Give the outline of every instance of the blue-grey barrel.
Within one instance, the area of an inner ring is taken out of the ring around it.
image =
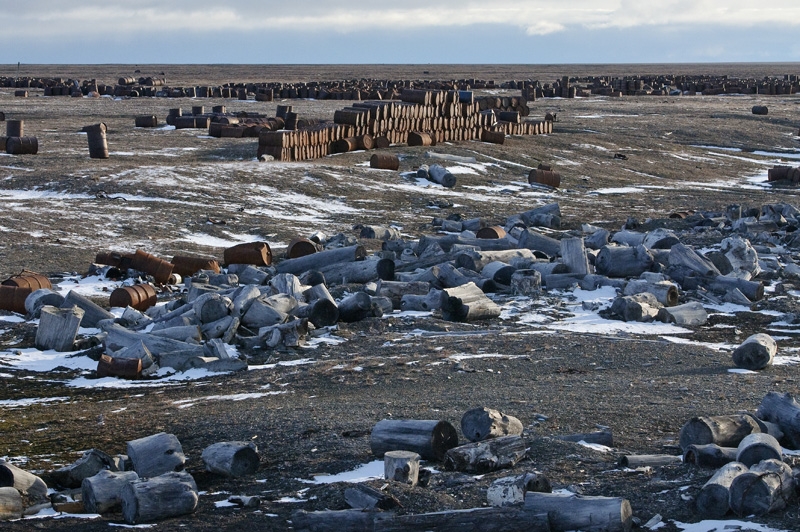
[[[22,120],[6,120],[6,137],[20,137],[24,136],[24,124]]]

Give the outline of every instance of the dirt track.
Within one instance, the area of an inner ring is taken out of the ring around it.
[[[709,345],[670,343],[649,335],[598,335],[547,331],[506,319],[461,326],[433,318],[370,319],[340,329],[344,343],[300,352],[274,352],[259,362],[293,361],[307,356],[317,362],[216,377],[179,386],[134,390],[72,390],[56,383],[71,376],[55,372],[44,379],[18,371],[0,381],[0,399],[69,396],[69,401],[4,410],[0,427],[0,455],[29,457],[27,467],[41,472],[73,461],[78,451],[96,447],[112,454],[125,451],[125,441],[162,431],[176,433],[190,459],[188,469],[206,492],[195,515],[158,524],[160,530],[254,528],[284,530],[292,509],[344,508],[341,485],[311,486],[298,505],[274,502],[310,486],[298,480],[349,469],[370,461],[369,430],[383,418],[445,419],[457,426],[462,413],[475,406],[491,406],[521,419],[532,449],[514,471],[541,470],[556,487],[577,486],[586,494],[627,497],[642,523],[656,514],[683,522],[696,521],[689,499],[712,473],[681,465],[635,474],[616,468],[618,454],[674,452],[678,430],[689,417],[755,410],[767,391],[798,392],[795,367],[787,364],[751,375],[730,374],[730,354],[710,345],[738,342],[779,318],[744,311],[732,316],[717,316],[690,336]],[[306,163],[260,163],[255,160],[257,139],[214,139],[197,130],[145,130],[132,127],[136,115],[155,114],[162,121],[170,108],[197,105],[195,101],[132,99],[18,98],[0,89],[0,112],[25,121],[25,132],[40,139],[38,156],[0,157],[0,273],[5,277],[26,268],[50,274],[85,271],[98,251],[143,249],[168,259],[177,253],[220,255],[226,244],[249,235],[268,240],[277,251],[294,236],[318,231],[351,233],[355,223],[394,223],[410,238],[431,232],[431,217],[455,212],[496,225],[509,215],[555,200],[561,205],[564,231],[589,223],[617,231],[628,219],[666,219],[674,211],[720,211],[734,202],[748,208],[780,202],[798,205],[797,189],[765,187],[766,170],[781,160],[778,151],[797,158],[797,96],[632,97],[540,100],[532,104],[532,118],[553,111],[559,116],[552,136],[509,137],[501,147],[472,141],[435,147],[436,152],[475,157],[480,167],[459,175],[457,188],[425,187],[397,173],[368,169],[369,153],[349,153]],[[434,475],[428,487],[390,487],[409,513],[481,506],[489,483],[507,471],[480,478],[455,474]],[[200,451],[217,440],[255,440],[262,454],[262,466],[255,478],[226,482],[201,471]],[[539,437],[592,430],[599,425],[613,428],[615,454]],[[90,160],[81,127],[103,121],[108,125],[110,159]],[[563,176],[559,191],[531,189],[526,172],[540,162],[551,163]],[[262,513],[213,506],[224,492],[263,496]],[[344,102],[291,101],[301,116],[329,118]],[[425,148],[390,147],[401,159],[401,173],[426,162]],[[788,509],[757,520],[787,531],[796,527],[797,502]],[[19,349],[32,339],[31,325],[5,331],[0,348]],[[229,109],[274,113],[277,103],[203,100],[202,105],[226,104]],[[208,396],[263,391],[285,391],[242,402],[208,400]],[[760,307],[797,313],[796,298],[769,298]],[[243,69],[221,69],[206,81],[244,81]],[[703,246],[719,240],[715,234],[685,232],[684,243]],[[79,522],[83,530],[104,530],[120,516]],[[49,530],[73,528],[73,521],[45,519],[35,524]],[[526,77],[506,66],[493,72],[496,79]],[[361,77],[354,66],[319,73]],[[112,79],[130,72],[110,70],[85,76]],[[429,206],[438,199],[456,204],[444,212]],[[752,105],[768,105],[769,116],[751,115]],[[188,69],[174,77],[188,83],[196,73]],[[291,72],[286,77],[314,78],[318,72]],[[35,74],[80,76],[48,68]],[[189,409],[175,406],[185,398],[199,401]],[[453,356],[488,354],[501,357],[460,359]],[[9,530],[27,530],[27,522],[8,524]],[[542,308],[558,308],[557,302],[541,301]],[[781,346],[798,347],[791,336]]]

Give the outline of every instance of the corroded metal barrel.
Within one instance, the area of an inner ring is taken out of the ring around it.
[[[248,264],[262,266],[269,266],[272,262],[272,253],[269,244],[265,242],[252,242],[248,243],[244,243],[228,248],[224,250],[224,261],[226,265],[235,264]]]
[[[144,115],[135,117],[135,127],[157,127],[158,123],[157,117],[154,115]]]
[[[219,274],[220,268],[218,260],[211,258],[180,256],[174,256],[171,262],[174,265],[173,272],[185,278],[190,277],[200,270],[209,270]]]
[[[529,184],[541,184],[556,188],[560,186],[561,177],[560,174],[551,170],[537,169],[531,170],[528,177]]]
[[[123,378],[134,379],[141,377],[142,365],[142,360],[138,358],[114,358],[104,353],[98,362],[97,371],[97,377],[102,378],[102,377],[111,376]]]
[[[487,239],[498,239],[506,237],[506,232],[503,227],[497,226],[491,226],[489,227],[484,227],[478,230],[476,234],[476,238]]]
[[[24,125],[23,120],[6,120],[6,137],[24,137]]]
[[[103,122],[97,124],[86,126],[83,129],[87,134],[90,158],[97,159],[107,159],[109,155],[107,144],[107,138],[106,134],[107,128]]]
[[[34,155],[38,153],[38,139],[35,137],[13,137],[9,136],[6,140],[6,153],[13,155]]]
[[[155,288],[149,284],[144,283],[135,285],[122,287],[115,289],[111,294],[109,298],[109,305],[112,307],[131,307],[139,311],[143,311],[153,306],[157,303],[157,294]]]
[[[134,255],[131,262],[131,267],[135,269],[153,276],[156,283],[160,284],[164,284],[168,282],[169,278],[172,273],[174,265],[171,263],[158,258],[141,250],[137,250]]]
[[[307,238],[297,237],[291,240],[288,245],[285,254],[286,258],[296,258],[316,253],[318,250],[317,244]]]
[[[384,153],[374,153],[370,159],[370,167],[378,169],[397,170],[399,169],[399,161],[398,157],[392,154]]]
[[[28,289],[32,291],[42,288],[51,289],[52,285],[48,277],[32,271],[25,270],[18,275],[10,277],[0,283],[5,286],[13,286]]]

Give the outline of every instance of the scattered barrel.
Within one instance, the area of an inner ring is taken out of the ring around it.
[[[8,137],[6,140],[6,153],[13,155],[36,155],[39,151],[39,140],[35,137]]]
[[[537,184],[549,186],[557,189],[560,185],[561,177],[559,173],[551,170],[545,170],[538,168],[530,171],[528,179],[530,185]]]
[[[183,277],[190,277],[200,270],[208,270],[217,273],[221,272],[218,260],[211,258],[180,256],[174,256],[172,260],[173,268],[173,273],[177,274]]]
[[[399,160],[396,155],[385,153],[374,153],[370,159],[370,167],[378,169],[393,170],[395,171],[399,169]]]
[[[28,91],[26,90],[15,90],[14,95],[16,97],[20,97],[27,98],[28,96]]]
[[[757,105],[752,107],[752,114],[759,115],[766,115],[768,114],[768,110],[767,106]]]
[[[296,258],[316,253],[318,250],[317,244],[307,238],[297,237],[291,240],[288,245],[285,254],[286,258]]]
[[[235,264],[248,264],[260,266],[269,266],[272,262],[272,253],[269,244],[265,242],[252,242],[248,243],[244,243],[233,246],[224,250],[224,261],[226,265]]]
[[[137,79],[133,77],[120,77],[118,80],[118,85],[128,86],[129,85],[133,85],[137,83]]]
[[[127,269],[131,267],[133,256],[133,254],[127,253],[126,254],[111,251],[97,252],[94,262],[97,264],[107,265],[117,267],[123,269]]]
[[[182,109],[178,108],[173,108],[169,110],[166,120],[168,125],[175,125],[175,119],[182,116]]]
[[[496,144],[504,144],[505,137],[505,133],[502,131],[493,131],[485,129],[481,131],[481,140],[484,142]]]
[[[6,137],[24,137],[24,125],[23,120],[6,120]]]
[[[109,305],[112,307],[131,307],[142,312],[153,306],[157,303],[157,296],[155,288],[149,284],[145,283],[122,287],[113,290],[109,298]]]
[[[490,227],[484,227],[477,231],[476,236],[477,238],[486,239],[498,239],[506,237],[506,232],[503,227],[497,226],[492,226]]]
[[[779,181],[788,179],[790,171],[791,171],[793,167],[780,165],[772,168],[768,170],[768,181]]]
[[[357,141],[355,137],[348,138],[339,139],[333,142],[331,148],[333,153],[345,153],[357,150]]]
[[[116,358],[103,354],[98,361],[96,373],[98,378],[109,376],[122,378],[135,379],[141,377],[141,373],[143,368],[142,360],[138,358]]]
[[[43,288],[52,289],[52,285],[49,278],[41,274],[27,270],[23,270],[20,274],[10,277],[0,283],[5,286],[13,286],[27,289],[31,291],[37,290]]]
[[[25,303],[26,299],[33,292],[28,288],[24,288],[16,286],[2,284],[0,287],[0,310],[4,310],[14,312],[21,314],[26,314]]]
[[[204,106],[200,105],[198,106],[192,106],[192,115],[203,115],[205,112]]]
[[[408,137],[407,144],[410,146],[429,146],[433,145],[433,141],[431,137],[428,133],[424,132],[415,131],[411,131],[408,133]]]
[[[90,158],[97,159],[106,159],[109,157],[106,134],[107,128],[103,122],[97,124],[86,126],[83,129],[87,134]]]
[[[293,112],[289,111],[285,113],[285,129],[290,130],[296,130],[298,125],[298,113]]]
[[[137,250],[134,255],[131,262],[131,268],[151,275],[157,284],[164,284],[168,282],[169,278],[172,273],[174,265],[171,263],[158,258],[141,250]]]
[[[146,116],[139,116],[135,117],[135,127],[140,127],[144,128],[157,127],[158,123],[156,115],[148,115]]]

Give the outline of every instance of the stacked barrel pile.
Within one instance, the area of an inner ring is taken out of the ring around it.
[[[534,122],[521,120],[531,112],[522,97],[507,98],[487,97],[475,100],[472,91],[407,89],[400,94],[400,101],[375,100],[355,103],[351,106],[335,111],[333,121],[278,131],[263,128],[260,133],[257,156],[269,155],[281,161],[302,160],[322,157],[333,153],[388,146],[392,144],[429,145],[446,141],[479,140],[501,142],[505,135],[532,135],[552,132],[552,122]]]

